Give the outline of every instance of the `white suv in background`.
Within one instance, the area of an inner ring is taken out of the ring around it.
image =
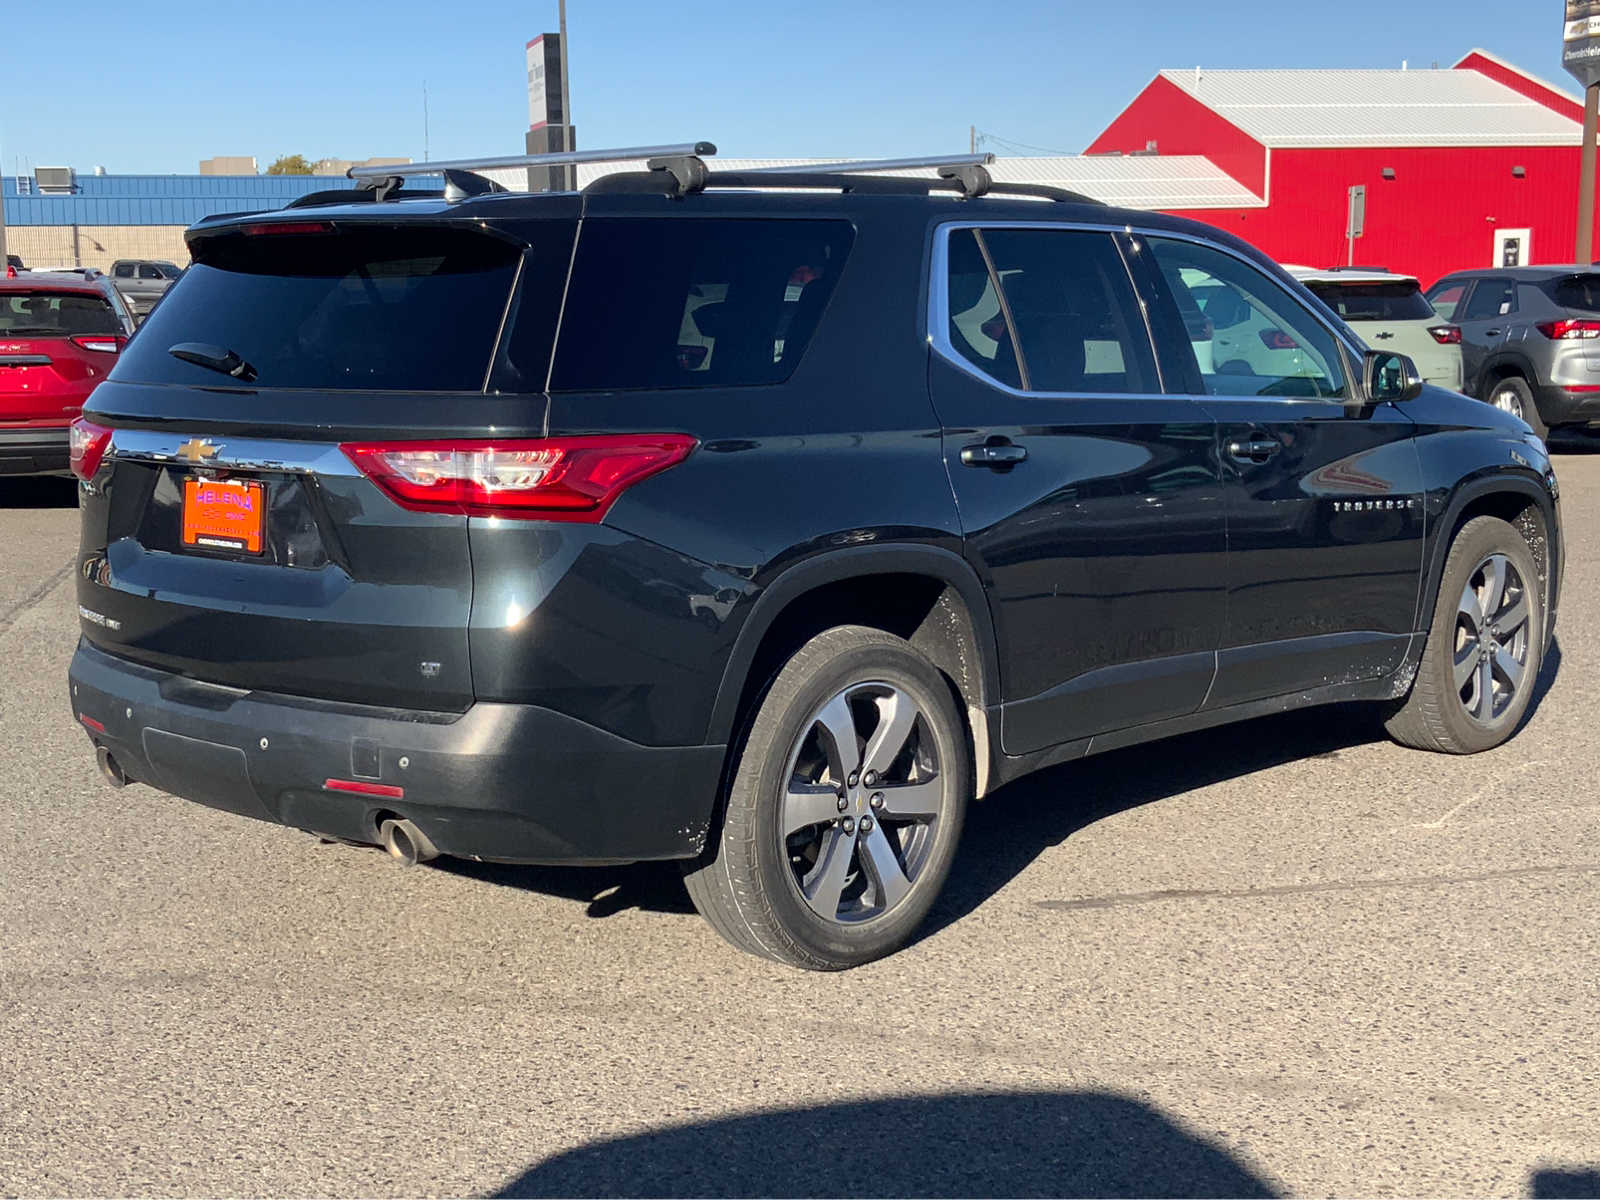
[[[1321,271],[1300,267],[1287,267],[1288,271],[1356,331],[1373,349],[1402,353],[1412,358],[1426,382],[1460,392],[1463,385],[1463,360],[1460,328],[1442,319],[1421,292],[1418,278],[1380,270],[1336,268]]]

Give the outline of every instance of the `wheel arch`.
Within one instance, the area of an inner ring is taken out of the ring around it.
[[[1455,492],[1435,526],[1438,535],[1430,539],[1426,584],[1419,609],[1419,625],[1430,621],[1437,601],[1444,568],[1451,547],[1463,526],[1478,516],[1496,516],[1517,528],[1529,545],[1540,573],[1540,583],[1545,603],[1547,641],[1553,630],[1561,567],[1561,542],[1554,503],[1547,486],[1524,474],[1501,473],[1469,482]]]
[[[985,592],[973,567],[959,555],[937,546],[856,546],[809,558],[786,569],[760,593],[743,623],[725,668],[712,713],[707,742],[729,744],[731,759],[756,701],[793,651],[821,630],[841,624],[863,624],[902,636],[932,661],[953,687],[968,725],[978,795],[982,796],[993,778],[988,708],[998,703],[999,685],[995,632]]]
[[[1502,351],[1485,359],[1474,382],[1475,391],[1480,399],[1487,399],[1485,392],[1495,384],[1506,378],[1516,376],[1528,383],[1531,389],[1536,389],[1539,381],[1537,373],[1530,359],[1518,353]]]

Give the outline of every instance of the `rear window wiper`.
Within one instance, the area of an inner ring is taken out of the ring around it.
[[[170,346],[168,353],[178,359],[231,376],[244,382],[251,382],[257,379],[257,370],[235,352],[226,348],[204,343],[185,342]]]

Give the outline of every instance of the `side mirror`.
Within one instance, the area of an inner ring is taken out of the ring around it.
[[[1421,394],[1424,382],[1413,360],[1406,355],[1384,351],[1368,351],[1364,361],[1365,390],[1371,403],[1400,402],[1412,400]]]

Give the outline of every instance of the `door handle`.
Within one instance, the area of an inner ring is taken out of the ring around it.
[[[960,453],[961,462],[966,466],[999,468],[1010,467],[1025,460],[1027,456],[1026,448],[997,437],[983,444],[964,447]]]
[[[1228,455],[1237,462],[1260,465],[1266,462],[1282,448],[1277,440],[1261,437],[1255,437],[1248,440],[1232,440],[1227,446]]]
[[[1495,329],[1485,329],[1485,336],[1490,337],[1499,336],[1504,331],[1495,327]]]

